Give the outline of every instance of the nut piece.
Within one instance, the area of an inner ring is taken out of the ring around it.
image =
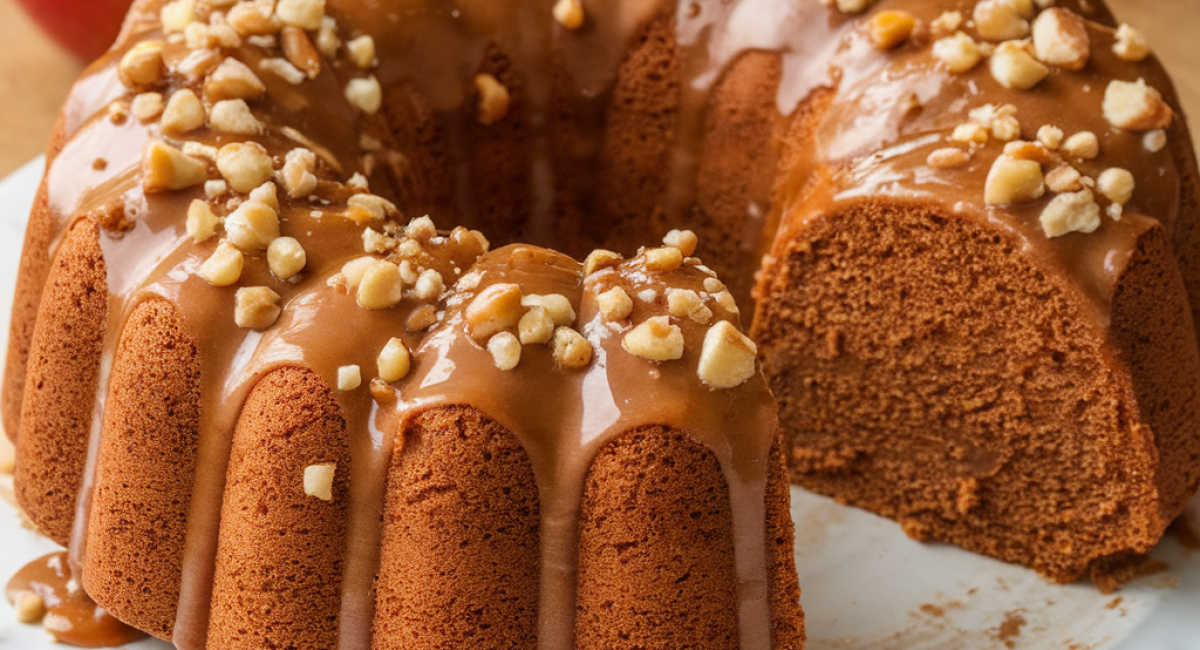
[[[981,49],[972,37],[960,31],[951,36],[940,39],[933,44],[932,52],[935,57],[946,65],[952,72],[959,73],[967,72],[976,66],[983,57]]]
[[[278,213],[280,209],[276,185],[272,182],[266,182],[250,192],[248,198],[251,201],[255,201],[266,204]]]
[[[511,104],[511,98],[508,89],[493,76],[489,74],[478,74],[474,80],[474,85],[479,96],[477,110],[477,121],[482,125],[490,125],[503,119],[507,114]]]
[[[1146,133],[1143,139],[1143,146],[1148,152],[1157,153],[1167,146],[1167,136],[1164,130],[1158,129]]]
[[[1024,45],[1017,41],[1006,41],[998,46],[990,59],[989,64],[992,75],[1003,87],[1013,89],[1026,90],[1034,87],[1048,75],[1049,69],[1030,54]]]
[[[223,146],[218,153],[216,162],[218,170],[236,192],[248,193],[271,179],[273,172],[273,162],[266,149],[257,143],[234,143]]]
[[[421,272],[414,284],[413,293],[414,297],[420,300],[436,300],[445,290],[445,285],[443,277],[437,270],[430,269]]]
[[[270,270],[276,277],[282,280],[288,280],[300,273],[305,267],[307,263],[306,251],[298,241],[291,237],[279,237],[269,244],[267,256]]]
[[[875,47],[881,50],[889,50],[908,40],[917,24],[913,15],[905,11],[885,10],[876,14],[870,19],[869,28],[869,35]]]
[[[560,294],[551,294],[545,295],[529,294],[522,297],[521,304],[526,307],[542,307],[550,317],[556,326],[570,326],[576,321],[576,314],[572,305],[568,298]]]
[[[397,265],[386,261],[377,261],[368,268],[364,274],[358,287],[357,296],[358,304],[364,308],[373,310],[390,308],[400,302],[403,294],[404,284]]]
[[[1047,188],[1051,191],[1059,194],[1069,192],[1075,192],[1083,189],[1081,173],[1072,166],[1064,164],[1057,167],[1049,172],[1045,177]]]
[[[943,38],[953,34],[958,31],[963,22],[963,17],[961,12],[955,11],[948,11],[941,14],[930,23],[930,31],[935,38]]]
[[[554,17],[557,22],[567,29],[572,30],[576,30],[582,26],[585,17],[583,8],[580,0],[558,0],[554,6],[552,12]]]
[[[405,228],[404,234],[408,238],[422,243],[426,242],[437,235],[436,227],[431,219],[427,216],[423,216],[412,220]]]
[[[373,67],[376,63],[376,47],[374,39],[368,35],[364,35],[350,41],[346,44],[348,52],[352,61],[361,69],[368,69]]]
[[[580,369],[586,367],[591,361],[593,354],[593,349],[590,343],[580,333],[569,327],[559,327],[554,331],[553,342],[553,356],[557,364],[564,368],[571,369]]]
[[[227,16],[228,23],[242,36],[261,35],[272,34],[280,30],[280,23],[274,14],[274,0],[253,0],[238,2],[232,7]]]
[[[427,304],[415,309],[410,315],[406,323],[406,330],[411,333],[423,331],[434,325],[437,321],[437,313],[435,307]]]
[[[672,230],[664,237],[663,242],[666,246],[678,249],[684,257],[689,257],[694,254],[698,243],[698,239],[694,232],[690,230]]]
[[[325,14],[325,0],[279,0],[275,10],[275,15],[283,24],[295,26],[307,30],[316,30],[320,28]]]
[[[1016,4],[1008,0],[983,0],[975,6],[973,17],[980,36],[986,40],[995,41],[1002,41],[1023,38],[1029,34],[1030,25]]]
[[[200,267],[198,271],[199,276],[215,286],[222,287],[232,285],[239,281],[244,265],[244,257],[241,251],[229,243],[221,242],[214,252]]]
[[[646,249],[643,254],[646,269],[651,272],[657,272],[664,273],[676,270],[682,265],[683,259],[683,254],[679,249],[671,247]]]
[[[280,236],[280,226],[277,214],[269,205],[256,201],[246,201],[241,204],[225,219],[225,230],[230,241],[239,248],[245,251],[262,250],[267,249],[272,242]]]
[[[1106,90],[1103,107],[1105,117],[1113,126],[1124,129],[1143,131],[1165,128],[1171,124],[1174,116],[1173,112],[1157,90],[1147,85],[1144,79],[1140,79],[1135,83],[1114,80],[1110,82]]]
[[[207,174],[207,167],[202,161],[187,155],[175,148],[160,141],[153,141],[147,147],[144,153],[142,163],[143,185],[145,191],[149,192],[182,190],[199,184],[205,181]]]
[[[735,300],[729,291],[722,291],[712,296],[714,300],[722,309],[731,314],[736,315],[740,312]]]
[[[143,123],[149,122],[157,117],[162,113],[164,106],[164,101],[162,95],[156,92],[148,92],[137,95],[133,100],[130,107],[133,116]]]
[[[1101,173],[1097,180],[1097,188],[1099,193],[1114,203],[1124,205],[1131,200],[1135,187],[1135,180],[1133,175],[1130,171],[1120,168],[1110,168]]]
[[[189,206],[186,219],[186,233],[192,237],[195,243],[201,243],[213,237],[220,221],[207,202],[198,199],[192,201]]]
[[[281,313],[280,296],[270,287],[248,287],[239,289],[236,294],[235,321],[240,328],[261,330],[269,327],[275,323]]]
[[[668,316],[659,316],[648,319],[628,332],[622,340],[622,348],[638,357],[657,362],[680,359],[683,355],[684,341],[681,329],[677,325],[671,324]]]
[[[1082,69],[1086,65],[1090,55],[1090,40],[1083,19],[1068,9],[1060,8],[1050,8],[1040,13],[1034,22],[1032,29],[1035,52],[1038,59],[1045,63],[1073,71]]]
[[[720,321],[707,330],[698,366],[698,376],[704,384],[714,389],[726,389],[736,387],[755,375],[757,350],[755,343],[739,331],[728,321]]]
[[[284,54],[288,62],[310,79],[315,79],[320,73],[322,67],[320,55],[306,32],[301,28],[293,26],[286,26],[281,31],[281,43]]]
[[[338,368],[338,389],[342,391],[351,391],[360,387],[362,383],[361,368],[357,365],[346,365]]]
[[[1050,125],[1043,125],[1038,131],[1036,135],[1038,142],[1042,144],[1047,149],[1053,151],[1057,150],[1062,146],[1065,135],[1061,129]]]
[[[303,479],[304,492],[307,496],[314,497],[327,502],[332,500],[332,490],[336,469],[335,463],[312,465],[305,468]]]
[[[195,6],[194,0],[175,0],[164,5],[160,11],[160,15],[163,31],[167,33],[182,32],[191,24],[196,21]]]
[[[589,254],[584,262],[583,269],[584,275],[590,275],[602,269],[618,265],[623,259],[621,255],[612,251],[601,249],[596,249]]]
[[[250,68],[240,61],[233,58],[227,58],[218,65],[209,76],[204,85],[204,91],[208,100],[213,102],[225,99],[243,99],[250,100],[257,99],[265,93],[265,86]]]
[[[1121,24],[1116,33],[1116,41],[1112,49],[1121,60],[1132,62],[1139,62],[1148,57],[1151,52],[1151,48],[1145,36],[1138,30],[1127,24]]]
[[[554,322],[543,307],[537,306],[532,308],[522,316],[518,324],[518,334],[520,342],[524,345],[541,344],[547,343],[554,334],[555,328]]]
[[[1032,202],[1044,195],[1045,189],[1043,173],[1040,164],[1035,161],[1018,159],[1008,155],[1002,155],[997,158],[990,171],[985,184],[985,202],[989,205],[1000,205]]]
[[[1069,157],[1084,159],[1094,159],[1099,155],[1100,151],[1099,140],[1095,133],[1088,131],[1084,131],[1075,134],[1068,138],[1063,144],[1061,150],[1063,154]]]
[[[157,85],[162,81],[164,70],[163,55],[164,45],[162,41],[151,41],[138,42],[124,54],[118,66],[118,77],[125,86],[133,90],[147,90]]]
[[[489,339],[495,334],[517,325],[522,315],[522,291],[519,285],[502,283],[492,285],[480,292],[465,310],[468,331],[475,340],[480,342]]]
[[[207,117],[204,106],[193,91],[185,88],[174,93],[168,100],[162,115],[161,124],[163,131],[170,134],[181,134],[189,132],[204,126]]]
[[[929,154],[926,161],[929,166],[938,169],[951,169],[963,166],[969,162],[971,158],[971,154],[969,152],[957,147],[949,147],[935,150]]]
[[[668,311],[670,315],[679,318],[688,318],[697,323],[706,325],[711,321],[713,313],[695,291],[683,289],[671,289],[667,291]]]
[[[299,198],[311,195],[317,189],[318,181],[314,172],[316,165],[316,154],[308,149],[296,148],[288,152],[285,158],[285,162],[280,174],[280,181],[290,197]]]
[[[1078,192],[1059,194],[1047,205],[1040,217],[1040,222],[1047,237],[1054,238],[1073,232],[1092,233],[1101,225],[1100,210],[1091,191],[1085,189]]]
[[[265,126],[252,113],[246,102],[241,99],[219,101],[212,108],[210,119],[213,129],[227,133],[243,135],[254,135],[262,132]]]
[[[365,78],[353,79],[347,83],[344,93],[347,100],[354,106],[369,115],[373,115],[379,111],[382,105],[382,89],[377,79],[373,75]]]
[[[260,60],[258,67],[260,71],[269,72],[277,76],[292,85],[299,85],[304,82],[307,77],[305,73],[285,59],[276,57],[271,57]]]
[[[411,366],[411,353],[400,338],[392,338],[384,347],[377,360],[377,366],[380,378],[388,382],[394,382],[402,380],[409,373]]]
[[[487,348],[492,357],[497,368],[503,371],[513,370],[520,362],[522,347],[516,336],[509,332],[500,332],[488,339]]]
[[[316,44],[318,48],[324,56],[331,58],[335,57],[339,48],[341,47],[341,41],[337,33],[337,24],[335,19],[326,15],[322,20],[321,28],[318,31]]]
[[[597,296],[597,304],[602,318],[606,321],[612,321],[623,320],[631,314],[633,306],[632,300],[624,289],[620,287],[614,287]]]
[[[351,290],[356,290],[367,270],[378,260],[375,257],[367,256],[352,260],[343,265],[341,273],[347,288]]]
[[[41,596],[33,592],[26,591],[20,594],[16,601],[15,606],[17,621],[24,624],[33,624],[37,623],[43,619],[47,612],[46,604]]]

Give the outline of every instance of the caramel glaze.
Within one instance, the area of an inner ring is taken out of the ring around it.
[[[552,23],[549,1],[468,2],[332,0],[328,13],[376,39],[384,88],[413,88],[436,112],[452,142],[446,166],[456,175],[456,219],[471,221],[469,152],[470,82],[490,46],[505,51],[521,84],[515,89],[530,130],[529,211],[521,230],[535,239],[551,239],[561,184],[594,168],[605,130],[604,109],[629,42],[652,18],[670,16],[682,54],[682,94],[661,208],[682,224],[693,198],[709,92],[727,67],[751,49],[775,53],[783,64],[776,108],[787,116],[818,86],[836,87],[838,111],[830,111],[811,150],[794,153],[768,210],[747,210],[750,249],[768,247],[775,223],[793,232],[808,220],[869,194],[940,202],[967,218],[985,221],[1026,241],[1029,255],[1076,278],[1102,316],[1115,278],[1137,234],[1156,219],[1170,228],[1179,190],[1169,153],[1145,154],[1136,135],[1107,128],[1098,108],[1107,78],[1145,79],[1164,92],[1171,87],[1157,65],[1119,63],[1111,53],[1112,29],[1092,23],[1093,60],[1080,74],[1055,72],[1034,92],[1004,91],[980,68],[954,77],[937,69],[921,36],[887,55],[869,48],[858,22],[813,2],[638,0],[586,3],[588,26],[574,34]],[[545,350],[533,350],[511,374],[497,371],[485,351],[464,333],[461,311],[472,290],[452,294],[440,326],[424,339],[403,332],[409,304],[369,313],[325,282],[361,249],[360,228],[332,214],[346,197],[328,181],[316,193],[332,207],[284,205],[282,227],[308,250],[308,269],[297,282],[274,282],[260,256],[251,257],[241,284],[273,286],[286,306],[280,322],[266,333],[235,328],[231,291],[212,288],[194,274],[216,243],[192,244],[183,233],[183,213],[200,191],[143,194],[138,174],[142,149],[159,127],[109,119],[104,107],[127,93],[116,79],[115,62],[136,41],[156,36],[157,0],[138,3],[116,48],[90,68],[64,109],[67,144],[48,168],[49,197],[62,234],[74,218],[91,217],[106,225],[101,241],[109,272],[110,315],[89,458],[72,547],[74,562],[86,566],[84,539],[112,356],[124,322],[135,306],[155,295],[174,304],[202,351],[202,429],[174,642],[185,650],[203,647],[230,432],[249,388],[270,369],[291,365],[309,367],[335,386],[338,366],[354,363],[371,370],[377,352],[391,336],[402,336],[416,352],[414,372],[396,391],[394,406],[381,407],[365,388],[337,396],[352,435],[352,529],[344,591],[342,647],[367,648],[371,582],[378,553],[377,506],[397,424],[426,406],[470,402],[519,435],[531,458],[542,494],[544,562],[539,646],[570,648],[576,523],[582,479],[591,456],[612,435],[645,424],[671,423],[699,439],[720,458],[734,502],[743,648],[767,648],[762,506],[767,452],[776,426],[761,377],[735,390],[709,393],[694,377],[701,333],[688,325],[685,360],[657,367],[622,351],[615,330],[597,320],[593,297],[603,287],[621,283],[635,293],[661,282],[633,264],[583,279],[575,261],[525,246],[496,251],[469,272],[469,260],[438,259],[448,281],[477,273],[481,284],[515,280],[531,292],[561,292],[572,300],[597,357],[585,372],[556,371]],[[965,169],[936,174],[923,161],[970,109],[987,102],[1016,104],[1028,139],[1042,122],[1101,134],[1104,165],[1133,169],[1139,187],[1125,220],[1105,222],[1098,233],[1048,240],[1036,228],[1040,202],[1017,208],[983,208],[982,182],[998,148],[983,149]],[[323,178],[330,180],[366,170],[375,190],[388,195],[400,172],[362,166],[359,133],[390,141],[384,117],[365,117],[342,100],[341,88],[356,72],[332,63],[301,90],[263,74],[272,101],[255,107],[268,132],[259,140],[276,157],[299,144],[321,153]],[[569,94],[589,146],[565,159],[556,151],[552,98]],[[927,23],[944,10],[970,11],[970,2],[881,0],[875,9],[903,8]],[[834,178],[840,191],[800,204],[805,188],[817,174]],[[188,138],[219,146],[232,138],[203,129]],[[636,303],[635,320],[663,307],[661,294],[652,304]],[[261,53],[247,46],[232,54],[254,66]],[[696,284],[703,277],[686,268],[673,282]],[[167,49],[168,63],[184,56],[179,45]],[[303,134],[301,141],[281,134],[284,124]],[[549,62],[566,70],[566,89]]]
[[[105,611],[88,597],[73,578],[65,551],[47,555],[30,562],[11,578],[6,587],[6,598],[14,605],[23,593],[34,593],[42,599],[47,609],[43,624],[57,641],[80,647],[111,647],[133,642],[143,638],[146,634],[124,624]]]

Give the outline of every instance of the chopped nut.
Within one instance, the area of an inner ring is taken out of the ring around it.
[[[1058,237],[1073,232],[1092,233],[1100,226],[1100,210],[1090,190],[1085,189],[1079,192],[1059,194],[1044,209],[1040,219],[1045,235],[1050,238]]]
[[[971,157],[970,153],[960,148],[952,147],[934,150],[927,158],[927,164],[936,169],[950,169],[960,167],[968,163]]]
[[[398,338],[392,338],[384,347],[377,360],[377,366],[380,378],[388,382],[394,382],[402,380],[409,373],[411,366],[411,355],[406,345]]]
[[[1043,146],[1052,151],[1057,150],[1062,146],[1065,135],[1061,129],[1050,125],[1045,125],[1040,127],[1037,133],[1037,139]]]
[[[199,22],[193,22],[188,24],[184,30],[185,42],[188,48],[194,50],[220,46],[209,25]]]
[[[1007,0],[981,0],[974,8],[973,17],[980,36],[987,40],[994,41],[1001,41],[1024,38],[1030,31],[1030,25],[1018,7],[1014,3]]]
[[[317,46],[323,55],[330,58],[336,56],[338,50],[341,46],[341,41],[337,34],[337,28],[336,19],[326,16],[322,19],[322,23],[317,36]]]
[[[1143,147],[1149,152],[1156,153],[1165,148],[1167,143],[1167,136],[1165,131],[1161,129],[1157,129],[1146,133],[1143,139]]]
[[[346,44],[348,52],[352,61],[361,69],[371,69],[376,63],[376,48],[374,39],[368,35],[364,35],[350,41]]]
[[[465,313],[469,333],[477,342],[488,339],[498,332],[507,330],[517,325],[522,315],[522,291],[519,285],[502,283],[492,285],[480,292],[467,307]]]
[[[1023,160],[1033,160],[1044,166],[1054,163],[1058,159],[1039,143],[1019,140],[1007,143],[1004,148],[1004,154]]]
[[[663,242],[666,246],[678,249],[684,257],[692,256],[695,252],[699,238],[690,230],[672,230],[664,237]]]
[[[207,166],[201,161],[186,155],[177,149],[160,141],[153,141],[147,147],[143,155],[142,168],[144,190],[148,192],[181,190],[203,183],[207,175]]]
[[[597,304],[602,318],[607,321],[623,320],[632,313],[633,303],[625,290],[620,287],[614,287],[597,296]]]
[[[555,4],[552,11],[555,20],[566,29],[575,30],[581,27],[584,21],[585,16],[582,4],[579,0],[558,0]]]
[[[1037,58],[1045,63],[1058,66],[1068,70],[1080,70],[1086,65],[1090,56],[1090,40],[1083,19],[1068,9],[1060,8],[1051,8],[1040,13],[1033,24],[1032,30],[1034,47]]]
[[[436,310],[433,305],[422,305],[411,313],[406,323],[406,330],[411,333],[414,333],[426,330],[437,322],[437,315]]]
[[[268,250],[268,262],[271,272],[278,278],[282,280],[288,280],[300,273],[305,267],[307,263],[307,257],[306,252],[300,243],[292,237],[279,237],[270,243]]]
[[[373,310],[390,308],[400,302],[403,294],[404,284],[397,265],[386,261],[377,261],[366,270],[358,287],[357,296],[358,304],[364,308]]]
[[[1143,131],[1165,128],[1171,124],[1174,116],[1173,112],[1157,90],[1147,85],[1144,79],[1140,79],[1135,83],[1116,80],[1110,82],[1107,88],[1103,104],[1104,114],[1109,123],[1118,128]]]
[[[708,330],[705,337],[698,366],[698,376],[705,385],[715,389],[726,389],[738,386],[754,376],[756,369],[757,348],[754,342],[739,331],[728,321],[719,321]]]
[[[273,174],[273,162],[265,148],[256,143],[233,143],[224,146],[219,150],[216,163],[219,171],[236,192],[247,193],[270,180]]]
[[[41,596],[33,592],[27,591],[21,593],[16,599],[15,607],[17,620],[21,623],[26,624],[33,624],[37,623],[43,619],[47,612],[46,604]]]
[[[169,33],[183,32],[186,28],[196,20],[195,5],[194,0],[175,0],[164,4],[160,12],[160,18],[162,26],[164,32]]]
[[[260,98],[265,92],[265,86],[250,68],[240,61],[233,58],[225,58],[209,76],[204,85],[204,91],[208,100],[213,102],[225,99],[243,99],[250,100]]]
[[[281,313],[280,296],[269,287],[248,287],[239,289],[236,294],[235,322],[240,328],[261,330],[268,328],[275,323]]]
[[[322,65],[320,55],[305,30],[301,28],[289,25],[281,30],[281,43],[284,54],[288,62],[306,75],[310,79],[315,79],[320,73]]]
[[[220,221],[206,202],[198,199],[192,201],[188,209],[186,220],[186,233],[192,237],[195,243],[201,243],[213,237]]]
[[[211,49],[193,51],[175,66],[175,71],[182,75],[189,82],[197,82],[206,75],[215,70],[221,61],[221,56],[218,51]]]
[[[227,16],[227,22],[242,36],[273,34],[280,29],[280,24],[274,15],[274,0],[256,0],[248,2],[239,2],[232,7]]]
[[[170,134],[181,134],[189,132],[204,126],[207,117],[204,106],[194,92],[186,88],[177,91],[170,97],[163,112],[161,123],[163,131]]]
[[[316,498],[327,502],[332,500],[332,491],[336,468],[334,463],[313,465],[305,468],[303,479],[304,492],[308,496]]]
[[[1135,187],[1135,180],[1133,175],[1129,170],[1118,168],[1110,168],[1101,173],[1097,180],[1097,188],[1099,193],[1114,203],[1124,205],[1131,200]]]
[[[316,30],[320,28],[325,14],[325,0],[280,0],[275,8],[275,15],[285,25],[290,25],[302,28],[306,30]]]
[[[225,13],[215,12],[210,15],[209,32],[209,38],[215,40],[217,46],[225,48],[235,48],[240,47],[242,43],[240,35],[226,19]]]
[[[266,182],[250,192],[248,198],[251,201],[256,201],[267,205],[279,213],[280,207],[276,185],[272,182]]]
[[[1121,24],[1116,33],[1116,41],[1113,50],[1121,60],[1132,62],[1140,62],[1149,56],[1151,49],[1147,39],[1140,31],[1127,24]]]
[[[1082,159],[1095,159],[1100,153],[1099,141],[1096,135],[1089,131],[1083,131],[1075,134],[1069,137],[1063,144],[1060,151],[1067,156]]]
[[[987,126],[975,123],[966,123],[957,126],[954,130],[951,136],[951,140],[956,142],[984,144],[988,142],[990,138],[990,132]]]
[[[590,275],[601,269],[615,266],[621,262],[623,258],[617,253],[602,249],[598,249],[591,252],[587,257],[583,266],[583,271],[585,275]]]
[[[372,115],[378,112],[382,105],[382,89],[377,79],[373,75],[365,78],[351,79],[345,89],[345,98],[353,105],[368,115]]]
[[[210,119],[212,128],[220,132],[243,135],[254,135],[262,132],[265,126],[252,113],[249,107],[243,99],[219,101],[213,106]]]
[[[943,38],[951,35],[958,31],[962,24],[963,20],[962,13],[957,11],[948,11],[941,14],[931,22],[930,27],[932,35],[936,38]]]
[[[1042,81],[1049,73],[1049,69],[1030,54],[1024,45],[1017,41],[1007,41],[1000,44],[990,58],[989,65],[993,78],[1006,88],[1025,90],[1032,88]]]
[[[198,275],[213,285],[218,287],[229,286],[236,283],[240,278],[244,265],[244,257],[242,252],[229,243],[221,242],[212,255],[199,268]]]
[[[204,183],[205,196],[211,200],[223,196],[228,190],[228,184],[223,180],[209,180]],[[215,154],[213,158],[215,159]]]
[[[353,391],[360,387],[362,383],[361,368],[357,365],[348,365],[339,367],[338,372],[338,389],[342,391]]]
[[[241,249],[247,251],[267,249],[272,242],[280,236],[279,221],[276,211],[267,204],[255,201],[244,201],[225,219],[225,230],[230,241]]]
[[[1081,182],[1082,176],[1078,170],[1069,165],[1060,165],[1054,169],[1045,176],[1045,182],[1048,189],[1055,193],[1075,192],[1084,188]]]
[[[648,271],[664,273],[673,271],[677,269],[682,265],[683,259],[683,255],[679,249],[671,247],[666,247],[662,248],[648,249],[642,253],[645,261],[645,266]]]
[[[377,261],[377,258],[367,256],[352,260],[343,265],[341,273],[348,289],[352,290],[356,290],[366,272]]]
[[[885,10],[876,14],[870,19],[869,28],[869,35],[874,45],[881,50],[891,49],[908,40],[917,24],[913,15],[905,11]]]
[[[364,252],[380,253],[384,253],[395,248],[398,242],[395,239],[371,228],[365,228],[362,235]]]
[[[1045,189],[1043,174],[1040,164],[1035,161],[1018,159],[1008,155],[1002,155],[997,158],[988,175],[985,187],[985,200],[988,205],[1000,205],[1031,202],[1043,196]]]
[[[562,367],[569,369],[580,369],[587,366],[592,359],[593,349],[590,343],[580,333],[569,327],[558,327],[554,332],[552,347],[554,360]]]
[[[276,57],[262,59],[259,63],[259,70],[271,73],[292,85],[299,85],[304,82],[307,77],[304,72],[285,59]]]
[[[164,102],[162,95],[156,92],[149,92],[137,95],[133,100],[131,104],[131,111],[134,117],[144,123],[151,121],[157,117],[163,112]]]
[[[536,306],[531,308],[523,315],[518,323],[518,334],[520,342],[524,345],[539,344],[547,343],[554,336],[555,323],[543,307]]]
[[[668,316],[651,317],[629,331],[622,340],[622,345],[625,350],[636,356],[653,361],[664,361],[680,359],[683,355],[684,341],[681,329],[677,325],[671,324]]]
[[[119,79],[127,87],[134,90],[144,90],[154,87],[162,81],[164,70],[163,57],[164,43],[160,41],[149,40],[139,42],[130,48],[122,57],[117,70]]]
[[[522,347],[516,336],[509,332],[500,332],[488,339],[487,348],[492,357],[497,368],[503,371],[513,370],[520,362]]]
[[[723,291],[713,295],[714,301],[725,311],[735,315],[740,311],[732,295],[729,291]]]
[[[423,216],[412,220],[405,228],[405,236],[415,241],[424,243],[437,235],[437,230],[432,220],[427,216]]]
[[[190,156],[215,163],[219,151],[214,147],[194,141],[184,141],[182,150],[184,154]],[[219,183],[228,187],[223,180],[215,180],[213,181],[206,181],[206,185],[209,183]]]
[[[287,152],[284,165],[280,174],[280,181],[290,197],[297,198],[308,196],[316,190],[318,182],[314,172],[316,165],[316,154],[307,149],[297,148]]]
[[[420,300],[436,300],[445,290],[445,286],[443,277],[437,270],[430,269],[421,272],[414,284],[413,293],[414,297]]]
[[[708,324],[711,320],[713,315],[711,309],[705,306],[704,302],[695,291],[682,289],[671,289],[667,291],[668,311],[670,315],[679,318],[688,318],[699,324]]]
[[[569,299],[561,294],[551,294],[545,295],[529,294],[522,297],[521,304],[526,307],[543,307],[556,326],[568,326],[574,324],[576,317],[576,313]]]
[[[967,72],[976,66],[983,57],[983,53],[973,38],[962,32],[958,32],[953,35],[938,40],[933,44],[932,51],[934,57],[945,64],[952,72],[959,73]]]
[[[478,74],[474,80],[474,85],[479,96],[477,110],[477,121],[483,125],[490,125],[504,119],[508,112],[511,103],[511,99],[508,89],[493,76],[489,74]]]

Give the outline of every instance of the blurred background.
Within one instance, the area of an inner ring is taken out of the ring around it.
[[[59,42],[69,43],[78,54],[73,54],[47,35],[17,0],[0,0],[0,179],[43,151],[58,109],[75,78],[88,60],[105,47],[96,34],[115,32],[127,0],[22,0],[53,27]],[[1153,47],[1172,73],[1188,115],[1200,116],[1200,0],[1108,0],[1118,17],[1145,32]],[[69,21],[55,20],[68,14],[74,17]]]

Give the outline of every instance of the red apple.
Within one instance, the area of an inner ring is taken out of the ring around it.
[[[86,61],[94,59],[107,50],[117,36],[131,0],[18,0],[30,15],[54,40],[80,58]]]

